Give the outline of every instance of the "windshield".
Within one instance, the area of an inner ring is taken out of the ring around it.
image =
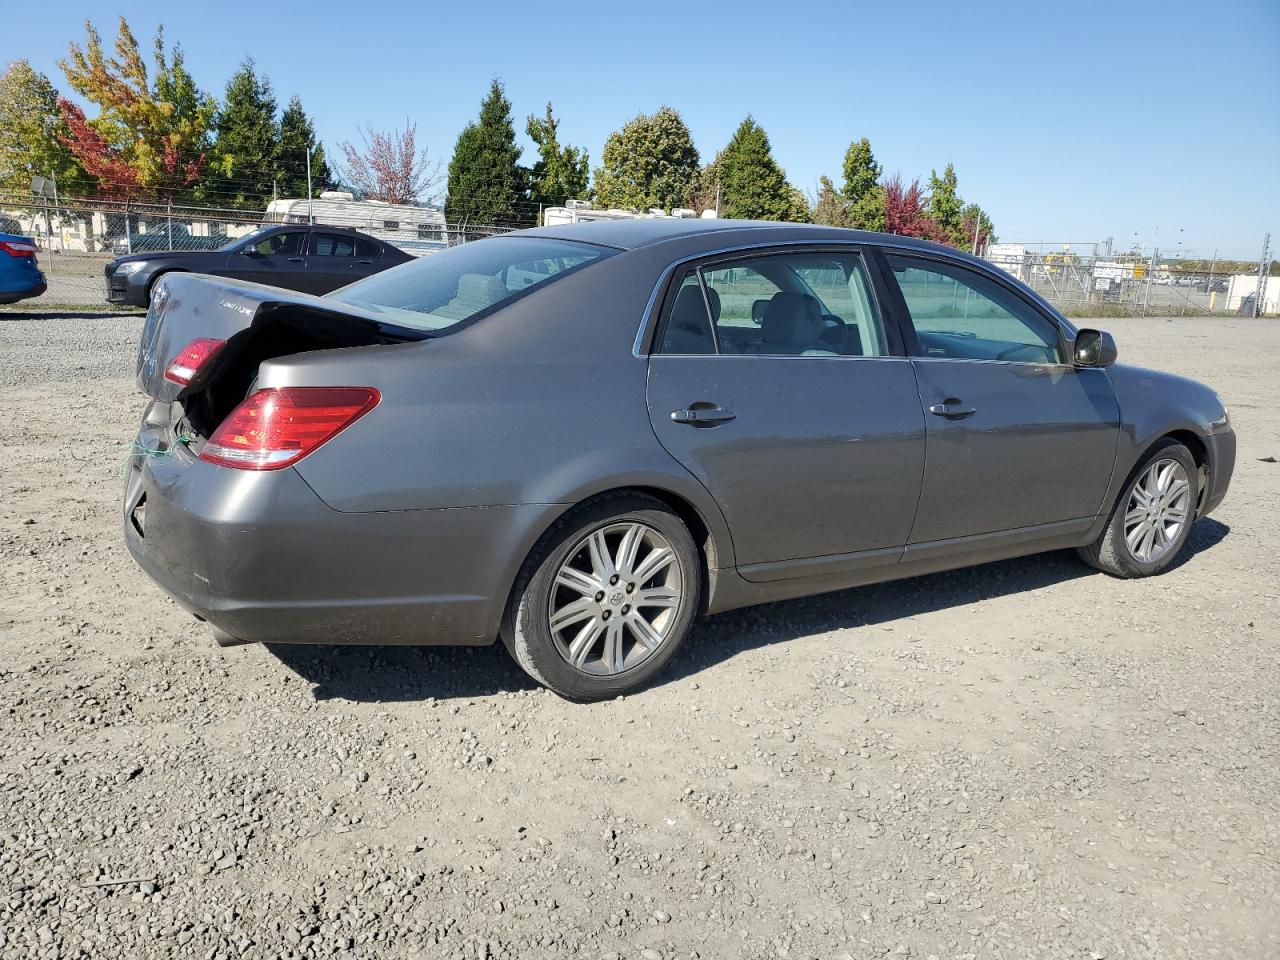
[[[446,331],[521,296],[525,292],[559,278],[576,269],[611,255],[615,251],[587,244],[554,239],[506,236],[470,242],[383,272],[336,291],[329,298],[388,315],[397,325],[434,333]]]

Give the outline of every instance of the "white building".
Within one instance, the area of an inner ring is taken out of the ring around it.
[[[985,258],[997,267],[1024,282],[1028,282],[1028,262],[1025,245],[1008,243],[1002,244],[998,243],[988,245]]]
[[[1232,275],[1228,282],[1226,309],[1233,313],[1239,310],[1244,299],[1258,291],[1258,277],[1256,273]],[[1260,313],[1265,314],[1280,313],[1280,276],[1267,276],[1263,288],[1263,299]]]

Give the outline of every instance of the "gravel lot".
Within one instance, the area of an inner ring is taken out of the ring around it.
[[[533,688],[498,646],[485,649],[216,648],[202,629],[134,568],[117,531],[118,470],[142,404],[129,378],[140,318],[28,318],[0,315],[0,958],[272,957],[979,958],[1270,958],[1280,955],[1280,464],[1280,416],[1274,398],[1280,322],[1212,319],[1109,321],[1123,358],[1199,377],[1228,400],[1241,442],[1234,486],[1218,515],[1197,525],[1185,562],[1156,580],[1120,583],[1056,554],[717,616],[701,625],[657,687],[620,701],[579,707]]]

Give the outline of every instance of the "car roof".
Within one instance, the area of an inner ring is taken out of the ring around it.
[[[956,249],[917,239],[850,229],[799,223],[729,219],[656,218],[628,220],[603,220],[551,226],[522,231],[522,235],[588,242],[626,250],[679,239],[703,238],[709,250],[740,241],[757,242],[775,239],[782,241],[892,243],[896,245],[957,254]]]
[[[380,243],[387,243],[373,236],[351,227],[331,225],[318,222],[313,224],[303,223],[292,223],[264,225],[264,230],[275,230],[300,229],[315,231],[321,231],[329,233],[343,233]]]

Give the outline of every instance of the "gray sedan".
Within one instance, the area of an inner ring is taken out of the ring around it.
[[[982,261],[926,242],[830,228],[728,221],[651,220],[570,225],[482,240],[382,273],[323,298],[195,275],[169,275],[158,284],[139,348],[138,384],[150,397],[126,480],[123,533],[136,560],[173,598],[213,627],[220,642],[488,644],[500,636],[523,669],[551,689],[578,700],[615,696],[649,682],[687,637],[698,615],[1071,546],[1091,565],[1121,578],[1155,575],[1176,559],[1194,523],[1223,500],[1234,464],[1235,440],[1225,407],[1212,389],[1181,377],[1119,365],[1110,335],[1076,328],[1030,290]]]

